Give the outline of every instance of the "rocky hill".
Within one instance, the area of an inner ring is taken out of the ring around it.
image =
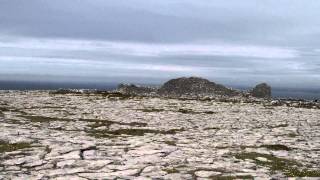
[[[264,98],[271,98],[271,88],[268,84],[264,83],[260,83],[262,84],[259,84],[253,88],[252,92],[251,90],[251,94],[253,97]]]
[[[139,86],[130,84],[130,85],[119,84],[117,91],[126,94],[134,95],[155,96],[178,97],[184,96],[195,97],[201,97],[210,96],[208,97],[221,96],[232,97],[237,96],[246,97],[248,96],[260,98],[271,98],[271,87],[265,83],[259,84],[248,93],[237,90],[232,89],[200,77],[190,77],[188,78],[184,77],[180,77],[182,78],[172,79],[163,84],[160,88],[155,88]]]
[[[188,95],[221,95],[232,96],[239,95],[239,92],[225,87],[225,86],[211,82],[209,80],[201,78],[196,77],[192,77],[188,78],[182,77],[183,78],[172,79],[167,82],[159,89],[158,93],[161,95],[175,96]]]

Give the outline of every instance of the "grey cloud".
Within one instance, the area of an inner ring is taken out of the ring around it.
[[[44,79],[40,76],[50,79],[78,80],[95,81],[104,81],[111,79],[137,81],[160,82],[171,77],[197,75],[228,84],[251,84],[261,81],[267,81],[272,84],[277,85],[295,86],[304,85],[317,87],[320,80],[319,66],[320,48],[320,23],[317,19],[320,15],[320,2],[316,0],[301,1],[297,0],[273,0],[267,1],[245,0],[241,1],[237,0],[163,0],[159,1],[139,0],[133,0],[129,2],[125,0],[29,0],[2,0],[0,6],[0,44],[10,43],[14,46],[0,46],[0,58],[2,78],[21,79]],[[59,43],[58,39],[69,41],[80,40],[75,43],[81,47],[81,42],[87,41],[116,42],[123,43],[116,53],[108,49],[92,50],[88,45],[78,49],[67,48]],[[233,47],[245,47],[242,51],[236,53],[227,48],[213,53],[204,53],[205,44],[227,44]],[[32,43],[25,44],[18,40],[30,38],[45,41],[50,38],[53,42],[46,48],[32,48]],[[271,56],[274,51],[267,49],[257,52],[249,49],[249,53],[245,53],[246,47],[250,46],[257,47],[273,47],[277,49],[289,49],[291,53],[286,54],[282,51],[275,56]],[[129,43],[140,43],[140,48],[125,49]],[[86,65],[73,63],[77,60],[85,60]],[[191,49],[185,48],[187,44],[192,45]],[[133,66],[141,66],[146,68],[133,68]],[[185,46],[177,48],[176,44]],[[10,61],[4,59],[11,56]]]
[[[290,32],[298,31],[306,25],[299,25],[301,20],[297,21],[297,17],[280,16],[280,12],[288,14],[288,12],[282,11],[268,14],[267,11],[277,8],[270,5],[262,10],[254,9],[250,3],[226,3],[222,2],[218,3],[213,3],[209,1],[200,1],[200,6],[196,6],[197,3],[178,1],[174,1],[172,7],[168,7],[167,2],[160,3],[158,2],[151,3],[146,1],[136,0],[129,4],[123,1],[105,1],[97,0],[93,1],[85,0],[80,1],[78,0],[69,1],[59,0],[52,1],[34,0],[30,1],[6,0],[0,8],[0,30],[4,33],[40,37],[63,37],[87,39],[100,39],[147,42],[184,42],[202,40],[220,40],[224,41],[252,43],[260,42],[274,44],[284,44],[291,39],[296,40],[295,37],[301,38],[298,33],[291,34]],[[185,8],[187,12],[174,11]],[[315,27],[319,27],[315,21],[312,21]],[[130,5],[137,3],[140,7]],[[211,4],[222,4],[217,7]],[[210,6],[203,6],[206,2]],[[319,32],[317,28],[314,31]],[[307,28],[310,27],[310,22]]]

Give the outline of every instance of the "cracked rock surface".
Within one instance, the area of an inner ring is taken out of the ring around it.
[[[1,91],[0,96],[0,179],[220,179],[262,179],[292,177],[320,177],[320,109],[297,108],[284,106],[266,106],[256,103],[240,103],[169,99],[140,97],[128,98],[107,97],[102,95],[90,94],[69,94],[63,95],[51,94],[47,91]]]

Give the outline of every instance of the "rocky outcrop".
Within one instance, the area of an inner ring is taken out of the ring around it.
[[[236,91],[225,87],[223,85],[217,84],[206,79],[196,77],[192,77],[188,78],[182,77],[184,78],[179,78],[170,80],[163,85],[159,90],[158,93],[161,95],[174,96],[191,95],[195,95],[199,96],[204,95],[217,95],[234,96],[239,94],[240,93]]]
[[[271,88],[268,84],[264,83],[260,83],[262,84],[259,84],[253,88],[252,92],[251,90],[251,94],[253,97],[262,98],[269,98],[267,99],[271,98]]]
[[[163,84],[160,88],[147,87],[130,84],[120,84],[118,87],[117,92],[124,94],[131,95],[154,96],[161,96],[177,98],[183,97],[192,98],[201,98],[205,97],[205,98],[209,97],[213,98],[220,97],[234,97],[247,98],[251,97],[262,98],[271,98],[271,87],[265,83],[263,83],[258,85],[250,91],[244,92],[232,89],[200,77],[180,77],[182,78],[172,79]]]
[[[135,95],[148,95],[155,94],[157,93],[157,89],[156,88],[148,87],[139,86],[132,84],[120,84],[118,87],[117,91],[124,94]]]

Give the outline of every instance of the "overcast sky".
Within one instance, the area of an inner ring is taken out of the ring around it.
[[[320,88],[320,0],[270,0],[266,1],[254,0],[120,0],[0,0],[0,80],[75,81],[159,83],[174,77],[185,76],[201,76],[217,82],[229,85],[253,85],[259,82],[267,82],[274,86],[289,87],[301,87]]]

